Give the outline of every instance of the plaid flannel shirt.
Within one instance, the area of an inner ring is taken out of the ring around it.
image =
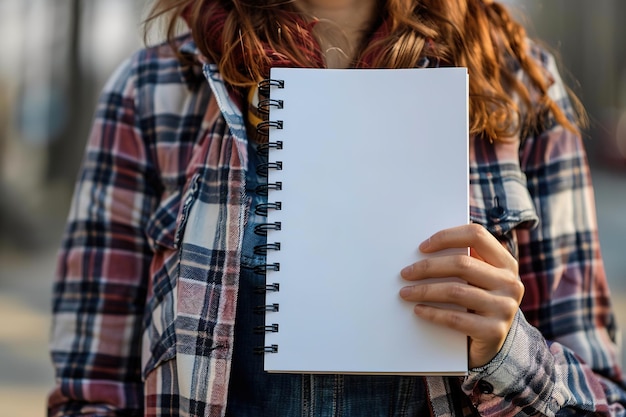
[[[181,41],[181,52],[196,58],[197,65],[182,65],[168,46],[151,47],[137,53],[115,72],[100,97],[60,253],[54,294],[51,348],[57,383],[48,400],[49,416],[224,416],[228,386],[243,226],[248,208],[244,188],[247,160],[244,118],[213,64],[200,64],[198,52],[188,37]],[[470,138],[471,220],[484,225],[519,257],[520,274],[527,293],[502,350],[490,363],[462,378],[427,378],[428,394],[435,416],[625,415],[626,394],[621,383],[614,321],[598,245],[592,190],[581,138],[557,124],[524,138],[504,143]],[[571,108],[551,57],[540,50],[533,51],[553,80],[550,95],[568,112]]]

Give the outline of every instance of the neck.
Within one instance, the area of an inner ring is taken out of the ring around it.
[[[320,30],[316,32],[329,66],[346,66],[354,57],[354,53],[360,45],[366,32],[370,27],[376,10],[377,0],[296,0],[297,6],[307,14],[320,20]]]

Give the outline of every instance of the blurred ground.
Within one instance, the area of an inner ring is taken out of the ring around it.
[[[19,253],[6,250],[0,254],[0,315],[3,319],[4,324],[0,326],[0,417],[33,417],[45,415],[45,397],[53,381],[53,372],[48,359],[47,342],[49,325],[50,287],[54,269],[54,249],[50,248],[36,253]]]
[[[57,238],[54,245],[33,253],[17,252],[4,248],[0,254],[0,316],[5,322],[0,327],[0,417],[29,417],[44,416],[45,397],[53,382],[53,372],[48,360],[47,343],[49,323],[50,289],[54,268]],[[593,173],[596,190],[601,241],[611,286],[614,292],[614,303],[618,320],[622,328],[626,328],[626,257],[623,252],[626,245],[626,222],[624,218],[626,211],[626,173],[597,169]],[[58,234],[60,225],[49,225],[52,234]]]

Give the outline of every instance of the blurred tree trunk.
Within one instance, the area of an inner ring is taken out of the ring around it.
[[[83,109],[85,102],[85,78],[81,67],[80,52],[82,0],[53,0],[58,4],[55,9],[54,26],[56,41],[64,40],[63,45],[66,50],[61,62],[53,62],[53,82],[59,84],[64,91],[65,119],[64,125],[56,137],[51,138],[49,145],[48,175],[47,180],[53,182],[57,181],[68,184],[74,184],[82,153],[86,126]]]

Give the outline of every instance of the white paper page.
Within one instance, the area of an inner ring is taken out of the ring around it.
[[[420,259],[418,244],[437,230],[469,223],[468,172],[467,72],[465,68],[436,69],[371,70],[272,69],[272,78],[286,81],[284,89],[271,88],[271,98],[284,100],[284,109],[271,109],[270,120],[283,120],[283,130],[272,129],[270,141],[283,141],[283,149],[271,152],[269,160],[283,162],[283,171],[270,170],[269,182],[282,181],[282,190],[270,192],[269,201],[282,201],[282,211],[270,210],[268,222],[281,221],[283,230],[268,233],[268,242],[281,242],[281,250],[268,252],[268,263],[280,262],[280,272],[268,272],[267,283],[280,283],[280,292],[267,294],[267,303],[279,303],[280,311],[266,314],[266,324],[279,323],[279,332],[266,334],[266,345],[278,344],[278,353],[265,353],[265,367],[267,371],[339,373],[465,373],[467,369],[466,336],[431,324],[414,316],[412,303],[404,302],[397,293],[407,284],[398,274],[402,268]]]

